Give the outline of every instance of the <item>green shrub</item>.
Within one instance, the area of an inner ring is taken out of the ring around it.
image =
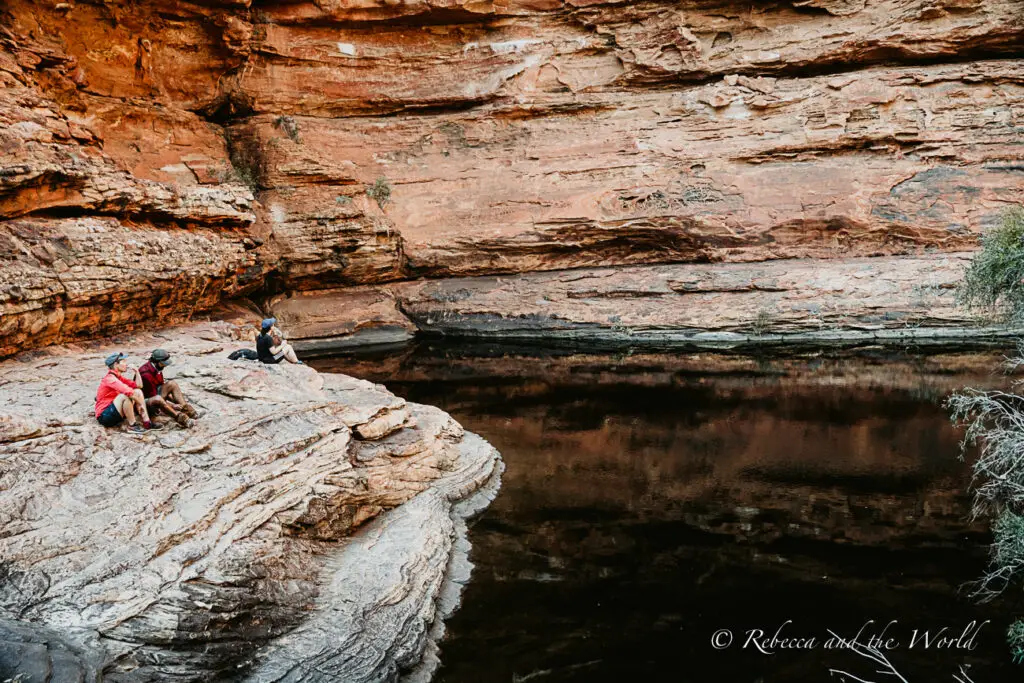
[[[974,596],[986,600],[991,599],[1024,576],[1024,516],[1015,513],[1024,503],[1024,471],[1020,466],[1024,449],[1024,402],[1018,392],[982,391],[968,388],[955,393],[945,402],[954,422],[967,428],[962,444],[964,449],[971,444],[980,445],[979,455],[973,466],[973,516],[994,516],[991,562],[985,574],[975,587]],[[957,292],[957,301],[971,309],[982,309],[1008,323],[1024,323],[1024,209],[1017,207],[1005,215],[1001,225],[982,236],[981,247],[966,270]],[[1024,620],[1017,620],[1007,630],[1007,639],[1015,663],[1024,664]],[[1008,371],[1024,367],[1024,342],[1018,341],[1018,357],[1008,359],[1004,365]]]
[[[1009,628],[1007,632],[1007,640],[1011,648],[1013,654],[1014,662],[1018,664],[1024,663],[1024,621],[1017,619]]]
[[[985,310],[1009,322],[1024,322],[1024,209],[1018,208],[1007,212],[1001,225],[982,236],[980,249],[965,272],[964,278],[957,290],[957,301],[969,308]]]
[[[1004,510],[997,519],[993,529],[995,545],[995,561],[1001,565],[1016,565],[1024,567],[1024,518],[1008,510]]]
[[[373,185],[366,189],[366,193],[369,197],[375,200],[379,207],[383,209],[384,205],[390,201],[391,193],[391,187],[388,181],[385,177],[380,177],[375,181]]]

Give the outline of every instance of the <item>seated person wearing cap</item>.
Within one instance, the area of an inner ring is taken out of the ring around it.
[[[275,326],[277,322],[275,318],[263,319],[261,326],[261,332],[256,341],[258,360],[263,363],[272,364],[278,363],[283,359],[295,364],[303,364],[297,358],[291,345],[284,341],[282,333]]]
[[[116,353],[108,356],[105,362],[109,370],[100,383],[97,393],[95,407],[95,415],[100,424],[106,427],[114,427],[126,420],[130,432],[143,432],[143,428],[152,430],[161,428],[150,421],[142,390],[137,382],[124,376],[129,367],[123,353]],[[142,419],[142,428],[136,422],[136,415]]]
[[[197,411],[185,401],[183,394],[175,380],[165,381],[163,375],[163,369],[172,364],[169,352],[162,349],[157,349],[152,352],[148,361],[139,368],[138,372],[141,378],[142,388],[148,408],[154,413],[159,411],[169,415],[181,426],[187,428],[194,424],[193,419],[198,417]]]

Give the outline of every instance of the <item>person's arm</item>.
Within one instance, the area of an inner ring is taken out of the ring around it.
[[[275,328],[272,332],[271,337],[273,344],[270,348],[270,352],[274,355],[275,360],[279,359],[287,353],[287,345],[279,331]]]
[[[120,394],[131,395],[136,389],[118,379],[112,372],[103,378],[102,383],[116,391]]]
[[[150,396],[155,395],[157,390],[156,381],[156,375],[149,366],[144,366],[138,372],[140,379],[140,384],[145,396]],[[146,369],[146,372],[142,372],[142,369]]]

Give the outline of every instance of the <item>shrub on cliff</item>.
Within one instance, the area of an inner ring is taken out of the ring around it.
[[[951,396],[946,403],[954,421],[967,427],[962,447],[975,444],[980,445],[980,454],[974,465],[974,515],[993,517],[993,542],[989,570],[975,586],[974,595],[984,600],[992,599],[1024,575],[1024,517],[1017,513],[1024,509],[1024,468],[1020,467],[1024,446],[1024,397],[1016,393],[966,389]],[[981,309],[1009,323],[1024,323],[1024,209],[1018,208],[1008,212],[999,227],[983,235],[980,249],[967,269],[957,292],[957,301],[971,309]],[[1015,662],[1024,664],[1024,620],[1017,620],[1008,630],[1006,636]],[[1007,371],[1024,367],[1024,343],[1018,342],[1018,357],[1006,361]]]
[[[973,596],[985,602],[997,596],[1024,576],[1024,516],[1018,513],[1024,509],[1024,468],[1020,467],[1024,448],[1024,396],[1012,392],[998,391],[983,391],[967,388],[947,398],[945,405],[950,410],[953,422],[967,428],[962,443],[961,458],[965,455],[968,446],[979,445],[979,455],[973,466],[973,517],[986,516],[993,519],[993,540],[989,567],[986,573],[973,587]],[[1015,662],[1024,663],[1024,620],[1018,620],[1009,629],[1006,635]],[[1024,342],[1018,342],[1018,357],[1007,360],[1005,366],[1008,371],[1024,366]],[[1013,386],[1020,386],[1023,381],[1016,381]]]
[[[367,188],[366,193],[369,197],[375,201],[381,209],[390,201],[391,193],[391,185],[385,177],[379,177],[372,186]]]
[[[1024,209],[1018,208],[1008,212],[1004,218],[1001,225],[982,236],[980,249],[967,269],[957,292],[958,301],[969,308],[983,310],[995,314],[1008,322],[1024,322]]]

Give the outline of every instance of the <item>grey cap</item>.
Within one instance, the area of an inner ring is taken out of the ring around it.
[[[106,358],[105,363],[108,368],[112,368],[117,362],[126,357],[124,353],[118,352],[110,355]]]
[[[165,366],[171,365],[172,363],[169,352],[163,349],[156,349],[151,353],[150,360],[153,361],[158,362]]]

